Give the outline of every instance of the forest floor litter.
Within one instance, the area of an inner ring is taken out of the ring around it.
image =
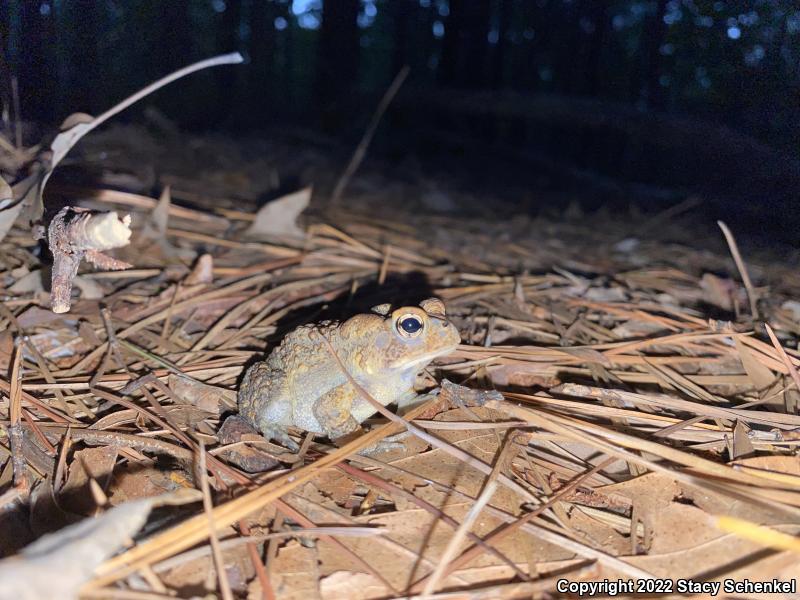
[[[693,223],[691,212],[679,216],[572,209],[519,215],[496,199],[373,166],[355,177],[334,204],[324,195],[342,168],[309,142],[264,144],[256,154],[222,138],[174,138],[162,144],[144,130],[119,126],[95,133],[55,173],[44,197],[47,211],[78,205],[97,215],[116,211],[123,238],[101,248],[111,256],[80,265],[63,312],[52,311],[47,247],[18,219],[0,245],[0,420],[0,548],[20,575],[77,590],[85,597],[158,598],[215,595],[260,598],[520,598],[558,596],[557,582],[664,578],[703,581],[789,581],[800,573],[800,375],[800,280],[796,255],[744,243],[738,250],[748,286],[717,224]],[[386,451],[361,453],[405,427],[376,415],[355,438],[337,445],[296,432],[299,453],[221,424],[236,410],[236,391],[243,371],[300,324],[350,316],[380,303],[407,304],[431,296],[442,298],[463,342],[454,353],[433,363],[418,379],[418,389],[443,391],[406,416],[421,433]],[[32,155],[4,140],[0,168],[7,177]],[[546,207],[552,199],[532,191],[533,203]]]

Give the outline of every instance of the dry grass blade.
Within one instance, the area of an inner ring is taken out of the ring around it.
[[[577,477],[546,502],[529,513],[510,523],[505,527],[495,532],[482,543],[499,542],[502,538],[511,534],[515,531],[529,526],[531,521],[542,514],[548,508],[554,505],[580,485],[585,479],[607,467],[612,463],[613,459],[604,461],[579,477]],[[477,556],[477,545],[463,553],[451,563],[444,572],[445,576],[457,568],[462,567],[472,560]],[[414,583],[413,589],[417,590],[424,582],[427,588],[430,575]],[[650,577],[649,573],[644,576]]]
[[[222,55],[203,60],[178,70],[152,83],[96,117],[84,122],[77,123],[66,132],[57,137],[52,146],[53,154],[51,162],[51,169],[55,167],[75,144],[84,136],[133,104],[172,82],[195,72],[208,68],[221,65],[242,63],[245,59],[236,51],[230,54]],[[47,180],[47,176],[43,182],[42,189]]]
[[[203,505],[208,524],[208,533],[220,588],[219,588],[224,600],[233,600],[233,595],[230,586],[219,540],[213,512],[213,506],[207,472],[205,448],[201,440],[199,448],[199,459],[198,463],[199,467],[201,489],[203,497]]]
[[[422,598],[430,598],[433,593],[438,586],[443,574],[447,569],[451,561],[455,556],[461,543],[464,539],[468,531],[483,509],[490,500],[497,487],[496,481],[489,481],[482,492],[465,517],[452,537],[434,572],[427,582],[422,593]]]
[[[383,115],[407,77],[410,71],[410,67],[406,65],[401,68],[382,98],[365,132],[345,170],[337,182],[331,195],[331,203],[336,204],[353,175],[361,163]]]
[[[782,361],[793,381],[798,391],[800,391],[800,376],[783,347],[778,340],[769,324],[765,323],[765,328],[776,351],[779,355]]]
[[[640,464],[647,469],[668,474],[675,479],[700,490],[710,483],[698,475],[747,486],[753,498],[767,502],[778,500],[795,507],[800,507],[800,485],[792,486],[793,490],[784,493],[778,490],[785,487],[785,482],[776,482],[769,477],[750,472],[746,473],[692,454],[661,444],[642,439],[607,428],[548,412],[518,406],[505,402],[491,401],[491,406],[525,420],[531,424],[578,441],[587,443],[610,455]],[[634,453],[625,451],[621,447],[644,452],[690,468],[687,473],[665,467],[659,463]]]
[[[575,397],[631,403],[637,406],[648,406],[662,409],[667,408],[675,411],[686,412],[709,418],[725,419],[730,421],[741,420],[752,423],[757,423],[776,428],[790,430],[800,426],[800,416],[751,410],[743,408],[724,408],[708,404],[703,404],[669,396],[641,394],[619,390],[610,390],[579,384],[568,383],[552,388],[551,392]],[[558,401],[536,396],[514,395],[520,398],[528,399],[538,402],[558,405]],[[576,407],[577,411],[584,407]]]
[[[646,452],[698,470],[707,474],[739,481],[743,479],[748,483],[757,485],[766,483],[756,478],[744,477],[738,472],[727,466],[660,444],[636,438],[612,429],[547,412],[523,407],[497,405],[498,409],[507,411],[517,416],[527,415],[528,423],[584,441],[592,440],[592,444],[610,451],[614,448],[602,441],[615,442],[621,446]],[[653,468],[657,465],[652,461],[642,458],[641,463],[648,468]],[[601,439],[593,439],[588,436],[596,436]],[[622,456],[618,451],[615,455]]]
[[[337,466],[342,471],[369,484],[383,489],[395,496],[402,496],[448,525],[455,530],[459,525],[457,521],[428,502],[401,488],[370,473],[357,468],[349,464],[343,463]],[[522,571],[507,557],[493,547],[487,544],[475,534],[468,532],[466,537],[481,550],[494,556],[514,570],[521,579],[527,580],[528,576]]]
[[[375,444],[380,440],[399,431],[399,427],[392,422],[373,430],[305,467],[279,477],[268,483],[235,499],[214,508],[213,514],[217,528],[227,526],[259,509],[305,483],[326,469],[330,468],[361,450]],[[198,515],[156,536],[101,565],[97,572],[97,578],[89,583],[89,588],[96,588],[118,580],[137,570],[140,566],[153,564],[201,542],[208,535],[206,515]],[[414,409],[409,415],[410,418],[428,411],[436,404],[436,400],[432,400]]]
[[[459,547],[482,510],[490,501],[497,487],[497,479],[501,471],[507,468],[510,454],[516,451],[516,445],[512,439],[513,433],[509,433],[501,450],[491,473],[485,483],[482,491],[478,498],[470,509],[450,540],[433,573],[428,577],[422,592],[422,597],[429,597],[437,589],[445,574],[449,571],[450,564],[455,557]]]
[[[730,230],[724,222],[720,221],[717,222],[725,237],[731,252],[733,258],[739,271],[746,289],[753,319],[758,319],[759,317],[756,292],[749,275],[747,268],[741,255],[734,237]]]
[[[754,541],[763,546],[781,550],[788,550],[792,552],[800,554],[800,539],[766,527],[759,526],[753,523],[725,515],[716,517],[715,521],[718,528],[725,532],[732,533],[740,537]]]
[[[354,526],[349,527],[324,526],[326,527],[318,527],[294,529],[262,535],[247,535],[242,537],[223,540],[219,542],[220,550],[234,549],[242,545],[274,540],[283,540],[296,537],[320,537],[325,536],[348,537],[370,537],[384,535],[385,531],[377,528],[361,527]],[[209,555],[213,551],[207,546],[202,546],[179,554],[154,566],[152,571],[159,572],[164,572],[190,561]]]

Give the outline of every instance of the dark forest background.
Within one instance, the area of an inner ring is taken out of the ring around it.
[[[239,49],[248,64],[204,71],[158,92],[150,102],[183,129],[254,135],[295,126],[350,143],[358,139],[382,93],[405,64],[412,70],[376,138],[375,153],[395,160],[411,153],[425,161],[451,161],[539,176],[598,191],[597,199],[634,193],[647,201],[668,203],[688,193],[701,194],[721,215],[734,212],[757,227],[776,226],[792,235],[799,220],[794,204],[800,182],[800,5],[790,0],[713,1],[708,0],[125,0],[3,0],[0,5],[3,117],[56,125],[72,111],[95,114],[153,80],[190,62]],[[18,88],[19,116],[12,99]]]

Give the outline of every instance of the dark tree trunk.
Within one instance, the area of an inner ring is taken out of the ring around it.
[[[437,75],[440,83],[445,86],[452,86],[457,84],[459,68],[459,56],[461,48],[461,42],[463,34],[465,17],[464,0],[449,0],[449,14],[445,23],[445,32],[442,47],[442,52]]]
[[[474,88],[479,88],[486,85],[486,74],[488,47],[488,36],[490,23],[491,7],[490,0],[470,0],[467,4],[466,20],[465,61],[462,65],[462,74],[461,79],[465,87]]]
[[[656,12],[647,22],[644,29],[644,36],[640,47],[643,52],[643,57],[646,62],[642,69],[641,86],[641,95],[649,109],[662,109],[664,102],[664,94],[659,81],[661,74],[661,58],[660,49],[664,42],[668,30],[664,18],[666,12],[667,0],[657,0]]]
[[[40,2],[26,1],[19,4],[21,52],[20,50],[17,75],[19,80],[20,104],[23,112],[22,117],[29,120],[52,121],[56,116],[56,104],[54,96],[58,77],[55,51],[52,43],[55,38],[55,19],[51,4],[49,13],[42,13]]]
[[[585,62],[584,83],[584,92],[588,95],[596,95],[598,91],[598,86],[600,75],[601,55],[609,25],[608,12],[608,3],[604,1],[592,1],[590,5],[589,17],[593,25],[594,29],[591,35],[587,48],[587,54]]]
[[[506,56],[508,27],[510,23],[512,4],[512,0],[498,0],[498,15],[497,26],[498,37],[494,48],[492,64],[492,79],[491,84],[493,88],[498,89],[504,86],[504,72]]]
[[[527,45],[525,62],[519,67],[520,75],[514,79],[519,81],[518,88],[526,90],[536,90],[542,87],[539,71],[539,67],[552,69],[554,66],[552,56],[553,37],[556,33],[553,25],[556,21],[557,14],[553,5],[555,0],[547,0],[543,3],[528,1],[523,2],[525,27],[533,31],[533,37]]]
[[[438,80],[440,79],[440,71],[443,40],[433,35],[433,25],[439,18],[438,12],[432,7],[424,8],[419,6],[416,0],[410,0],[415,6],[412,16],[410,38],[412,42],[409,48],[409,53],[411,57],[410,64],[415,73],[426,71]]]
[[[161,24],[160,29],[162,33],[161,42],[155,49],[159,59],[159,71],[164,74],[184,66],[194,59],[192,27],[190,12],[190,0],[171,0],[158,5],[158,9],[154,11],[154,16]],[[236,2],[228,2],[229,10],[231,5]]]
[[[664,19],[668,0],[657,0],[655,13],[648,18],[644,25],[641,38],[638,45],[640,57],[638,77],[634,81],[634,103],[642,102],[649,110],[662,109],[664,96],[659,81],[661,70],[661,60],[660,49],[664,41],[667,29]],[[661,170],[660,165],[664,153],[647,139],[627,139],[625,155],[632,158],[624,163],[623,171],[626,175],[646,183],[656,180]]]
[[[8,43],[10,30],[10,11],[8,3],[2,2],[0,5],[0,60],[2,60],[4,65],[8,65],[10,61],[8,59],[8,51],[9,47]]]
[[[409,36],[412,19],[415,10],[418,4],[415,0],[397,0],[391,5],[393,24],[393,44],[392,73],[397,74],[405,65],[410,63],[409,51],[410,47],[409,42]]]
[[[294,29],[291,26],[283,31],[282,50],[282,56],[283,60],[281,65],[282,77],[284,88],[282,96],[284,100],[288,103],[287,106],[294,106],[296,94],[296,88],[295,59],[294,55],[295,47]],[[290,16],[288,6],[284,8],[281,4],[282,9],[287,12],[283,15],[289,22]]]
[[[104,87],[101,83],[98,44],[102,36],[102,8],[98,0],[75,0],[64,4],[64,21],[68,28],[66,38],[66,55],[69,61],[67,72],[68,107],[69,112],[79,111],[94,114],[106,107]]]
[[[221,13],[217,27],[217,52],[222,53],[233,52],[240,49],[239,31],[242,19],[242,0],[227,0],[225,11]],[[231,119],[235,110],[234,101],[236,97],[237,79],[239,75],[239,70],[234,68],[220,68],[214,70],[213,73],[219,93],[214,111],[216,123]],[[253,69],[252,63],[249,69]],[[253,10],[257,10],[254,5]]]
[[[579,23],[580,13],[578,3],[574,2],[563,7],[561,11],[561,25],[558,32],[553,35],[552,52],[554,67],[553,77],[557,89],[564,93],[573,93],[575,86],[575,58],[581,42],[581,35]]]
[[[250,17],[250,41],[249,45],[250,63],[248,74],[248,121],[262,123],[268,118],[271,106],[271,102],[277,82],[275,74],[276,31],[273,24],[277,15],[276,4],[273,0],[252,3]]]
[[[359,32],[357,22],[359,7],[359,0],[338,0],[323,2],[322,21],[319,39],[316,80],[316,86],[321,112],[323,127],[329,131],[339,130],[346,120],[346,101],[356,86],[357,82],[359,55]]]
[[[10,82],[11,60],[9,56],[9,48],[10,20],[9,7],[7,2],[0,2],[0,111],[5,115],[11,115],[13,109],[10,105]]]
[[[488,39],[490,8],[490,0],[451,0],[449,6],[450,12],[445,25],[445,33],[440,70],[440,81],[443,85],[470,88],[479,88],[486,84],[485,74],[488,50]]]
[[[582,6],[583,18],[589,22],[592,28],[584,45],[583,61],[584,67],[579,89],[587,96],[597,96],[599,86],[601,57],[608,24],[608,3],[604,1],[594,1],[590,0]],[[613,152],[602,146],[608,143],[608,136],[598,136],[588,128],[584,127],[580,130],[577,157],[577,164],[584,168],[595,168],[602,163]]]

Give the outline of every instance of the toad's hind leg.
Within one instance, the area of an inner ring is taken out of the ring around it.
[[[288,428],[293,422],[292,402],[280,399],[272,399],[265,402],[256,418],[256,423],[259,429],[266,438],[277,440],[288,448],[294,451],[299,450],[299,446],[288,434]]]
[[[294,451],[300,448],[288,435],[288,428],[292,423],[292,405],[285,392],[286,375],[268,362],[261,362],[252,366],[246,373],[239,390],[238,397],[240,413],[268,439],[275,439]]]
[[[323,432],[331,439],[335,439],[351,433],[359,427],[359,423],[353,416],[351,410],[356,395],[352,385],[346,383],[329,390],[315,402],[312,411],[314,416]]]
[[[288,435],[288,427],[281,422],[271,420],[267,411],[266,411],[256,419],[258,428],[266,439],[271,440],[276,440],[292,451],[299,451],[299,445]]]

